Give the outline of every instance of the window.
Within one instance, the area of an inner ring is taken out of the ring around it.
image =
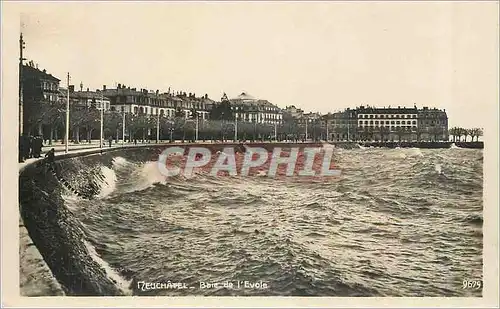
[[[412,118],[416,118],[416,115],[412,115]]]
[[[373,118],[373,115],[370,115],[370,118]]]
[[[412,122],[415,126],[416,122],[416,121],[412,121]]]
[[[410,118],[410,115],[406,115],[406,118]]]
[[[405,123],[405,121],[400,122],[404,125]]]
[[[378,125],[380,123],[377,121],[375,121],[375,124]]]
[[[400,121],[396,121],[396,124],[399,125],[400,123]]]
[[[391,124],[394,125],[395,123],[395,121],[391,121]]]

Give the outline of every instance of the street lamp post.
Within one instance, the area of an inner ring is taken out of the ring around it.
[[[234,127],[235,125],[234,141],[236,142],[238,139],[237,134],[238,128],[238,124],[237,117],[235,114],[235,122]]]
[[[308,125],[309,119],[306,119],[305,135],[305,141],[307,141],[308,137]]]
[[[66,118],[65,137],[65,153],[68,153],[69,141],[69,98],[69,91],[70,93],[69,84],[70,76],[68,71],[67,76],[67,92],[66,111]]]
[[[196,143],[198,141],[199,129],[199,119],[198,115],[199,116],[197,112],[196,114],[196,124],[195,139]]]
[[[277,141],[277,125],[276,121],[274,125],[274,129],[275,133],[274,131],[275,135],[274,133],[275,141]]]
[[[104,99],[102,91],[101,93],[101,101],[100,108],[101,106],[100,117],[100,148],[104,147],[103,146],[103,123],[104,105]]]
[[[125,138],[125,110],[124,106],[122,112],[123,110],[122,125],[122,146],[124,146]]]
[[[20,49],[19,68],[19,136],[23,135],[23,125],[24,127],[23,118],[23,66],[23,60],[27,60],[23,57],[23,51],[25,48],[25,42],[24,42],[22,33],[21,32],[19,41],[20,45]]]
[[[159,143],[159,136],[160,126],[159,128],[160,122],[160,111],[158,108],[157,113],[157,122],[156,139],[156,143]]]

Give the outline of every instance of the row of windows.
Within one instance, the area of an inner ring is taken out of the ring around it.
[[[44,94],[43,96],[45,100],[47,100],[51,102],[53,102],[57,101],[58,97],[57,95],[49,94]]]
[[[266,114],[258,113],[260,114],[250,113],[236,113],[235,115],[240,118],[252,118],[271,119],[281,119],[283,115],[279,114]]]
[[[43,81],[42,84],[42,89],[45,90],[49,90],[54,91],[58,90],[58,85],[55,83],[54,83]]]
[[[432,125],[436,124],[440,125],[441,124],[445,125],[446,124],[446,120],[441,121],[439,120],[435,121],[423,121],[422,123],[426,125]]]
[[[411,124],[416,125],[417,123],[417,121],[416,120],[410,121],[397,121],[391,120],[393,121],[385,121],[385,124],[403,124],[403,125],[407,124]],[[379,124],[379,121],[377,120],[373,121],[373,120],[368,121],[366,120],[364,121],[364,125],[376,123],[374,124]],[[359,124],[362,125],[363,123],[363,121],[359,121]],[[384,124],[384,121],[380,121],[380,124]]]
[[[360,118],[368,119],[369,118],[411,118],[416,119],[418,115],[414,114],[410,115],[409,114],[405,115],[397,115],[393,114],[389,115],[379,114],[372,114],[368,115],[364,114],[360,114],[359,117]]]
[[[159,99],[151,98],[136,96],[116,96],[116,103],[121,104],[119,103],[140,104],[146,104],[157,107],[169,107],[173,108],[180,107],[189,109],[193,108],[200,109],[206,109],[206,104],[202,102],[175,102],[172,100]]]
[[[396,130],[396,128],[402,128],[405,130],[417,130],[417,127],[415,126],[402,126],[398,125],[394,126],[385,126],[381,125],[380,128],[390,128],[390,130]],[[358,131],[370,128],[378,128],[380,127],[377,125],[373,126],[362,126],[358,127]]]
[[[256,111],[265,111],[275,113],[279,113],[280,111],[280,110],[276,108],[272,108],[256,106],[246,107],[236,106],[231,108],[236,111],[249,111],[247,112]]]

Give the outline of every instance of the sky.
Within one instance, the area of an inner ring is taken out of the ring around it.
[[[62,80],[60,86],[66,86],[65,74],[70,73],[72,82],[78,90],[81,81],[84,88],[97,89],[105,85],[109,88],[119,83],[138,88],[192,92],[219,100],[224,92],[231,98],[245,92],[283,107],[294,105],[307,111],[332,112],[361,105],[379,106],[425,106],[447,110],[450,126],[479,127],[498,101],[498,3],[492,2],[311,2],[184,2],[132,2],[54,3],[28,2],[21,7],[21,28],[26,42],[25,57]]]

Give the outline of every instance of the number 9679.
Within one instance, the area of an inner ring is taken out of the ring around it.
[[[465,289],[480,289],[482,286],[482,281],[480,280],[470,280],[464,279],[462,285],[464,290]]]

